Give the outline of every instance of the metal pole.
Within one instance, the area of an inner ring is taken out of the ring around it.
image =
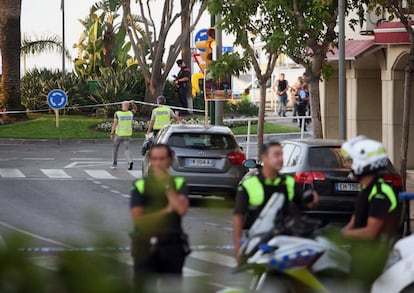
[[[208,102],[209,106],[210,118],[210,123],[211,125],[215,125],[215,102],[216,101],[212,100]],[[215,15],[211,15],[210,18],[210,26],[213,27],[215,26]]]
[[[245,152],[246,158],[249,158],[250,143],[251,127],[251,121],[249,118],[248,122],[247,133],[246,150],[246,154]]]
[[[346,90],[345,85],[346,87],[345,70],[345,7],[344,0],[339,0],[338,4],[339,24],[339,55],[338,68],[339,90],[339,139],[346,139]]]
[[[62,19],[62,76],[64,79],[65,75],[65,17],[64,0],[61,0]]]
[[[224,114],[223,105],[224,101],[216,101],[215,104],[215,124],[218,125],[223,125],[223,118]],[[216,54],[218,60],[222,57],[222,31],[221,29],[217,29],[215,30],[216,44]],[[216,21],[219,22],[221,21],[221,14],[217,14],[216,17]]]

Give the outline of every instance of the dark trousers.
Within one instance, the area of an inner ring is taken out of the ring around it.
[[[159,277],[161,274],[167,276],[176,276],[175,279],[182,277],[182,272],[185,260],[186,254],[185,250],[182,244],[176,243],[178,244],[166,245],[161,245],[154,249],[151,247],[135,247],[136,251],[135,255],[133,255],[134,261],[134,282],[135,292],[146,292],[145,289],[155,277]]]
[[[307,107],[307,103],[299,102],[299,104],[297,106],[298,116],[301,117],[306,116]],[[302,128],[302,123],[306,122],[303,120],[305,119],[300,119],[300,128]],[[304,130],[306,131],[306,123],[304,126]]]
[[[187,86],[180,86],[179,89],[178,93],[180,102],[182,107],[184,108],[188,108],[188,101],[187,99],[189,87]],[[186,114],[189,113],[185,110],[179,110],[180,114]]]

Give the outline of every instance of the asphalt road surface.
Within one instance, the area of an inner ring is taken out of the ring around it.
[[[97,243],[104,238],[109,238],[116,244],[113,251],[103,251],[126,266],[126,271],[132,271],[132,260],[129,255],[130,242],[128,234],[132,229],[129,213],[129,190],[135,178],[140,177],[142,158],[140,154],[141,141],[132,142],[132,149],[134,160],[134,170],[128,171],[121,146],[118,169],[111,171],[111,143],[75,142],[39,141],[35,142],[17,141],[3,141],[0,145],[0,234],[7,243],[12,234],[25,235],[32,241],[23,249],[34,264],[47,270],[55,269],[56,251],[79,249],[87,253],[102,252],[102,248]],[[231,207],[220,198],[203,198],[194,196],[191,200],[192,205],[184,220],[184,228],[189,235],[193,250],[187,259],[184,271],[184,284],[196,283],[201,279],[206,281],[205,292],[213,292],[228,286],[245,286],[245,276],[231,274],[235,264],[232,254],[231,219]]]
[[[14,233],[25,236],[31,241],[20,249],[34,265],[46,271],[56,270],[57,253],[67,250],[72,251],[80,251],[86,254],[98,254],[108,258],[123,266],[132,281],[132,261],[129,250],[130,242],[128,235],[132,228],[129,212],[129,190],[135,178],[140,177],[142,158],[140,151],[142,140],[133,140],[132,149],[134,161],[134,170],[128,172],[122,146],[119,153],[120,159],[116,170],[110,170],[111,163],[112,145],[109,141],[68,141],[60,142],[51,140],[39,141],[2,140],[0,145],[0,235],[7,243]],[[217,197],[204,198],[192,196],[190,209],[184,220],[184,229],[189,234],[192,251],[185,263],[183,283],[179,285],[182,290],[173,289],[169,292],[216,292],[224,288],[235,287],[248,288],[249,275],[242,273],[234,274],[235,261],[233,257],[231,227],[232,207],[222,199]],[[102,239],[111,240],[112,247],[102,246]],[[250,149],[253,154],[257,153],[257,149],[253,144]],[[241,137],[238,142],[243,143],[245,139]],[[289,137],[275,137],[281,140]],[[265,140],[276,139],[267,136]],[[348,291],[343,291],[335,289],[338,293]]]

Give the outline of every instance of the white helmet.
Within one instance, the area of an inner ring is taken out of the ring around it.
[[[383,144],[377,141],[368,138],[364,136],[359,136],[349,140],[344,143],[341,148],[341,152],[345,158],[352,159],[352,166],[351,166],[353,173],[357,176],[368,174],[372,174],[386,167],[388,163],[388,157],[385,148]]]

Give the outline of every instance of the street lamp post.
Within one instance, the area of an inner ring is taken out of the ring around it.
[[[338,0],[338,8],[339,24],[338,22],[339,30],[339,41],[338,45],[339,53],[338,68],[339,90],[339,139],[346,139],[346,91],[345,84],[346,86],[345,71],[345,7],[344,0]]]
[[[62,21],[62,76],[64,79],[65,75],[65,13],[64,4],[64,0],[61,0]]]

